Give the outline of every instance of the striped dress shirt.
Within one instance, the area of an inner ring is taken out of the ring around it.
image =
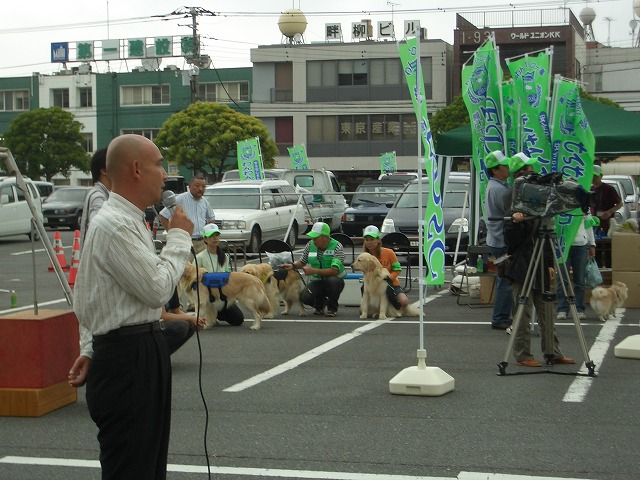
[[[191,242],[188,232],[175,228],[167,233],[167,242],[160,255],[156,254],[151,235],[144,222],[144,212],[116,193],[112,193],[91,222],[80,261],[74,293],[74,311],[80,323],[90,335],[100,335],[124,326],[148,323],[160,319],[161,307],[169,300],[189,258]],[[87,334],[81,340],[81,355],[92,356],[91,338]]]

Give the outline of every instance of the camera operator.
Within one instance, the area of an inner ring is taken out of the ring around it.
[[[540,330],[541,348],[543,353],[547,353],[546,332],[550,329],[555,329],[552,316],[547,315],[545,302],[551,301],[550,293],[551,289],[550,284],[554,277],[553,260],[551,248],[545,243],[543,255],[543,267],[534,272],[534,282],[531,292],[533,298],[529,297],[525,299],[524,311],[516,330],[511,333],[515,336],[512,353],[518,365],[529,367],[541,367],[542,365],[531,353],[531,330],[530,326],[533,306],[535,305],[538,325]],[[515,211],[512,215],[512,220],[505,223],[505,239],[510,257],[510,261],[506,274],[511,282],[514,293],[519,297],[524,294],[522,290],[530,262],[533,256],[536,234],[540,226],[541,220],[539,216],[527,220],[522,212]],[[528,158],[521,153],[509,159],[509,168],[514,178],[514,187],[519,182],[526,181],[525,176],[534,173],[534,167],[538,165],[537,160]],[[553,363],[562,364],[575,364],[574,360],[564,356],[560,350],[558,338],[553,331]],[[542,271],[544,278],[539,278]]]

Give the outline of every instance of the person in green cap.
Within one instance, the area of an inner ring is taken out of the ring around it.
[[[529,367],[542,367],[541,363],[535,359],[531,352],[531,330],[530,326],[533,313],[533,307],[535,304],[536,317],[539,328],[542,352],[552,354],[550,361],[556,364],[575,364],[574,360],[565,356],[560,349],[553,319],[547,315],[545,302],[549,302],[549,294],[551,282],[554,278],[553,257],[554,253],[546,242],[541,259],[546,268],[543,276],[536,274],[530,295],[525,299],[524,313],[517,327],[512,333],[515,337],[512,349],[512,353],[518,365]],[[523,212],[512,212],[512,222],[507,222],[505,226],[505,240],[510,258],[506,276],[511,282],[514,294],[521,296],[524,285],[524,280],[527,276],[530,261],[533,257],[536,234],[540,226],[541,219],[537,217],[533,219],[526,219]],[[516,182],[523,181],[518,179],[524,176],[533,173],[537,160],[517,154],[509,159],[509,168]],[[546,345],[546,332],[553,328],[553,345]]]
[[[489,153],[485,161],[489,180],[485,193],[485,222],[487,226],[487,235],[486,242],[494,259],[499,259],[507,253],[507,247],[503,236],[504,218],[510,216],[511,208],[512,187],[508,184],[509,170],[506,157],[499,150]],[[494,308],[491,323],[493,329],[506,330],[511,324],[511,316],[513,305],[513,295],[510,282],[502,276],[502,269],[499,267],[499,274],[496,280],[494,299]]]
[[[292,263],[281,265],[287,270],[303,268],[304,273],[310,278],[305,289],[302,294],[303,303],[315,308],[314,315],[323,315],[327,307],[326,317],[336,317],[338,310],[338,301],[345,284],[343,278],[346,274],[344,266],[344,252],[343,247],[337,240],[330,238],[330,226],[323,222],[316,222],[307,234],[311,239],[305,247],[300,259]]]

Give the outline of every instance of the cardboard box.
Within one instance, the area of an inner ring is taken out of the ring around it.
[[[628,288],[628,297],[623,306],[625,308],[640,308],[640,272],[620,272],[613,270],[613,281],[619,281],[625,284]]]
[[[616,271],[631,272],[640,272],[640,234],[634,233],[615,233],[612,238],[612,250],[611,254],[612,262],[612,270]]]

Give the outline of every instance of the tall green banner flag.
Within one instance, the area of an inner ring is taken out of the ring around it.
[[[520,131],[520,99],[516,93],[513,79],[503,82],[502,88],[504,121],[506,138],[506,147],[505,156],[510,157],[522,151],[522,147]]]
[[[380,158],[381,173],[383,174],[396,172],[397,170],[396,152],[394,151],[392,152],[388,152],[381,155]]]
[[[237,142],[237,157],[240,180],[259,180],[264,179],[263,165],[262,160],[260,146],[258,137]]]
[[[472,64],[463,66],[462,73],[462,88],[463,98],[469,112],[472,136],[472,150],[474,167],[477,174],[480,193],[480,202],[484,211],[485,190],[489,179],[485,163],[486,156],[491,152],[497,150],[505,152],[505,141],[502,108],[502,71],[499,64],[498,50],[494,45],[493,40],[489,39],[477,49],[474,55]]]
[[[402,66],[410,93],[420,130],[421,139],[424,147],[424,168],[429,180],[429,190],[427,198],[424,221],[424,234],[423,251],[428,267],[429,272],[425,281],[427,285],[444,285],[445,247],[445,237],[442,204],[436,157],[429,123],[427,115],[427,109],[425,101],[424,83],[418,56],[419,45],[418,37],[410,38],[404,43],[399,43],[398,48]],[[418,75],[420,79],[420,86],[417,80]]]
[[[553,107],[551,118],[552,151],[551,164],[551,171],[561,172],[564,178],[573,178],[588,191],[590,190],[593,170],[595,151],[595,139],[581,105],[577,82],[564,79],[557,74],[554,81]],[[563,213],[556,217],[556,231],[561,251],[559,257],[566,261],[569,248],[572,244],[583,216],[579,208],[574,211]]]
[[[541,173],[551,173],[551,138],[548,114],[548,105],[550,93],[550,81],[551,49],[547,49],[536,55],[529,54],[512,61],[508,58],[506,62],[514,82],[515,91],[520,99],[520,124],[522,140],[522,151],[531,158],[537,158],[541,166]]]
[[[293,170],[307,170],[310,168],[306,152],[304,145],[296,145],[298,146],[289,147],[288,150]]]

